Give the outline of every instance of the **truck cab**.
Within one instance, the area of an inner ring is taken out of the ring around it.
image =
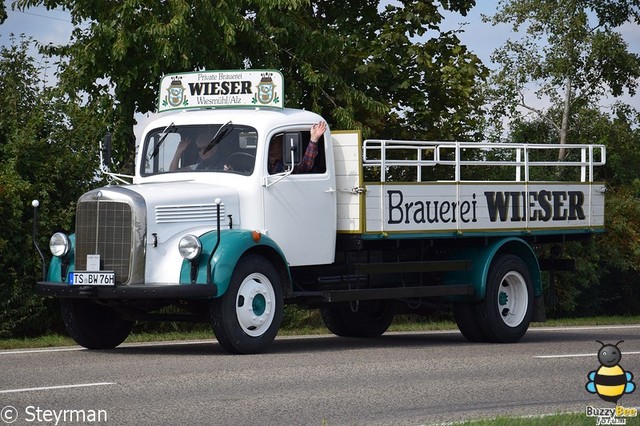
[[[291,266],[332,263],[335,251],[336,219],[335,177],[329,129],[317,143],[318,152],[312,169],[304,173],[295,172],[309,143],[311,127],[324,119],[316,114],[306,111],[283,109],[258,110],[252,108],[228,110],[189,110],[160,117],[145,129],[143,145],[138,153],[138,167],[131,189],[141,194],[146,201],[148,217],[155,217],[155,222],[147,224],[147,257],[159,256],[158,263],[166,263],[164,249],[176,246],[186,231],[199,236],[216,224],[216,199],[220,200],[222,228],[257,231],[275,241]],[[196,145],[195,141],[203,133],[208,143],[221,130],[225,133],[210,150],[214,163],[200,160],[199,153],[205,149]],[[162,282],[163,277],[177,276],[150,267],[144,282]],[[269,151],[279,150],[278,155],[285,167],[280,171],[269,170]],[[178,148],[186,139],[188,146],[181,154]],[[176,168],[170,168],[177,155]]]

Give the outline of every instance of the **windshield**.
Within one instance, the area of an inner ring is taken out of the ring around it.
[[[247,175],[251,175],[254,169],[257,140],[257,131],[252,127],[227,123],[208,125],[192,125],[186,126],[172,125],[156,129],[148,133],[144,147],[144,160],[142,166],[142,176],[168,173],[197,172],[223,172]]]

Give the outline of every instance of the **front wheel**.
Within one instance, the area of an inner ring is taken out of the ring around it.
[[[274,266],[263,257],[256,255],[249,255],[239,261],[233,273],[229,287],[224,295],[212,301],[210,314],[212,327],[217,339],[224,349],[231,353],[244,354],[265,352],[276,336],[282,320],[283,310],[283,296],[280,276]]]
[[[122,319],[115,310],[107,306],[96,303],[86,299],[61,299],[61,313],[68,334],[80,345],[89,349],[111,349],[116,347],[128,337],[135,322]]]

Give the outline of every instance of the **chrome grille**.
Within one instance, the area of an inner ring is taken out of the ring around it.
[[[87,269],[87,254],[100,254],[101,270],[115,271],[116,283],[125,283],[129,281],[131,273],[131,262],[133,238],[133,217],[130,205],[122,202],[102,200],[78,202],[76,221],[76,234],[75,257],[76,269],[81,271]]]

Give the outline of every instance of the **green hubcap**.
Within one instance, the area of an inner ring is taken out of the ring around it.
[[[508,301],[508,295],[504,292],[500,292],[499,297],[499,304],[502,306],[506,305]]]
[[[265,297],[261,294],[257,294],[253,299],[252,305],[252,309],[255,315],[259,316],[263,314],[265,312],[266,306],[266,301]]]

